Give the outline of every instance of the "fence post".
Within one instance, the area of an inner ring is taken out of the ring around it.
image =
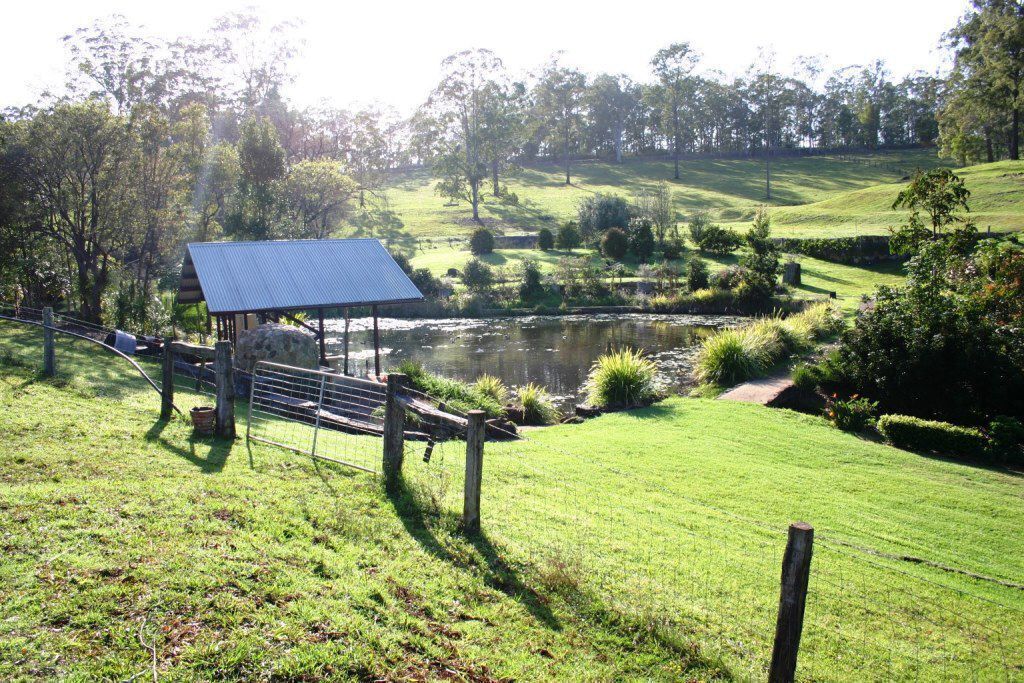
[[[480,501],[482,481],[483,454],[486,430],[485,415],[484,411],[472,410],[468,414],[467,427],[463,522],[463,527],[466,533],[477,533],[480,529]]]
[[[53,311],[51,307],[45,307],[43,310],[43,375],[47,377],[52,377],[56,374],[55,351],[55,344],[53,326]]]
[[[223,438],[235,438],[234,395],[233,356],[232,343],[228,340],[217,341],[215,347],[215,362],[214,367],[216,382],[216,436]]]
[[[790,683],[794,681],[803,622],[813,544],[813,528],[803,521],[790,524],[787,544],[783,560],[780,596],[774,643],[768,681],[772,683]]]
[[[404,454],[404,434],[405,412],[398,400],[397,394],[404,384],[405,375],[398,373],[388,373],[387,387],[383,433],[383,459],[382,468],[387,489],[393,491],[397,485],[401,472]]]
[[[160,418],[164,420],[170,419],[172,415],[174,396],[174,351],[172,347],[173,341],[168,338],[164,344],[162,364],[161,397],[161,407]]]

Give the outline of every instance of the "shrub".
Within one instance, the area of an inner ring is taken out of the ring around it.
[[[580,246],[582,242],[579,230],[573,222],[567,222],[559,228],[555,241],[555,245],[560,249],[570,251]]]
[[[862,432],[871,425],[879,403],[871,401],[865,397],[854,395],[847,400],[838,399],[835,394],[828,399],[824,411],[826,417],[838,428],[844,431],[855,432]]]
[[[393,259],[406,274],[412,274],[413,269],[407,256],[400,252],[395,251],[391,251],[390,254]]]
[[[554,236],[551,230],[547,228],[542,228],[538,233],[538,248],[543,251],[550,251],[554,246]]]
[[[737,266],[731,266],[718,271],[711,275],[709,283],[713,287],[725,290],[732,290],[741,282],[743,275],[743,269]]]
[[[467,288],[476,292],[482,292],[488,289],[494,283],[494,275],[492,269],[485,263],[475,258],[468,261],[463,269],[462,279]]]
[[[441,281],[437,278],[426,268],[418,268],[409,274],[410,279],[423,295],[428,298],[432,298],[438,296],[442,285]]]
[[[697,257],[691,259],[687,265],[686,277],[687,287],[690,292],[708,288],[710,280],[709,275],[709,270],[705,262]]]
[[[484,374],[478,377],[473,387],[476,391],[482,395],[490,398],[502,405],[506,404],[509,398],[509,392],[507,388],[500,378],[488,374]]]
[[[664,259],[669,261],[681,259],[687,250],[681,240],[670,240],[664,244],[662,251]]]
[[[726,254],[734,252],[743,244],[743,239],[736,231],[716,225],[709,225],[703,229],[701,241],[696,243],[699,250],[706,253],[719,254]]]
[[[493,252],[495,243],[493,234],[485,228],[477,228],[472,234],[470,241],[470,249],[473,254],[478,256],[488,254]]]
[[[588,400],[593,405],[605,407],[631,407],[649,404],[658,397],[656,382],[657,367],[641,351],[626,349],[602,355],[595,361],[590,371],[586,386]]]
[[[1004,416],[998,416],[990,422],[989,431],[992,451],[996,454],[1013,462],[1024,462],[1024,424],[1019,420]]]
[[[741,260],[741,264],[744,268],[742,282],[746,285],[745,290],[746,294],[760,300],[768,299],[775,291],[780,270],[779,251],[770,236],[770,222],[765,207],[760,207],[753,223],[745,238],[750,250]]]
[[[792,381],[797,388],[808,391],[815,391],[821,384],[821,375],[817,365],[805,363],[801,363],[795,367],[792,376]]]
[[[421,364],[410,360],[402,361],[393,371],[406,375],[414,388],[438,400],[443,401],[453,409],[462,412],[477,409],[485,411],[489,418],[500,417],[503,413],[502,403],[480,392],[474,387],[462,382],[432,374],[424,370]]]
[[[543,295],[544,289],[542,283],[542,276],[539,266],[536,261],[529,259],[522,262],[522,281],[519,288],[519,299],[524,302],[529,302]]]
[[[746,332],[741,329],[727,329],[713,335],[705,340],[699,353],[697,364],[697,377],[701,382],[726,385],[738,383],[763,372],[767,366],[767,359],[757,355],[756,350],[748,341]]]
[[[689,232],[693,243],[699,247],[704,237],[707,228],[713,225],[709,213],[705,210],[699,210],[690,216],[688,223]]]
[[[516,400],[523,412],[523,419],[525,424],[536,425],[552,424],[558,421],[560,415],[546,389],[534,383],[530,383],[516,389]]]
[[[601,240],[600,246],[602,254],[608,258],[618,261],[625,257],[629,247],[629,241],[625,232],[619,228],[610,228],[604,234]]]
[[[641,217],[637,217],[630,222],[629,235],[629,248],[637,257],[643,263],[647,262],[653,253],[655,245],[655,239],[651,224],[648,219]]]
[[[628,225],[630,217],[630,208],[625,198],[617,195],[600,193],[588,196],[580,201],[577,206],[579,232],[591,243],[609,228],[616,227],[624,230]]]
[[[977,429],[959,426],[944,422],[928,420],[905,415],[890,414],[880,417],[877,424],[878,430],[887,441],[897,447],[913,451],[934,452],[973,457],[983,457],[987,449],[987,442],[983,434]]]

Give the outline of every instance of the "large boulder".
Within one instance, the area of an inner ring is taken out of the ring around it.
[[[239,332],[235,355],[237,367],[251,373],[257,362],[264,360],[291,366],[314,369],[319,367],[319,357],[317,343],[313,336],[296,327],[275,323],[268,323],[249,330]]]

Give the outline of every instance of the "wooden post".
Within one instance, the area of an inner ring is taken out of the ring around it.
[[[486,431],[485,416],[484,411],[472,410],[468,413],[466,446],[466,455],[464,497],[463,526],[466,533],[477,533],[480,529],[480,502],[484,445]]]
[[[375,304],[372,308],[373,319],[374,343],[375,376],[379,379],[381,375],[380,354],[380,343],[378,317],[378,309]]]
[[[350,316],[350,309],[346,307],[344,310],[344,360],[343,375],[348,376],[349,374],[349,338]]]
[[[319,329],[318,337],[319,339],[320,361],[321,365],[327,365],[325,342],[325,331],[324,308],[317,308],[318,315]]]
[[[43,375],[47,377],[52,377],[56,374],[55,351],[55,343],[53,327],[53,311],[51,307],[45,307],[43,310]]]
[[[404,454],[404,432],[405,412],[398,400],[397,394],[404,385],[405,375],[398,373],[392,373],[388,375],[383,434],[383,459],[382,468],[385,480],[385,486],[393,492],[400,477]]]
[[[790,524],[787,544],[783,560],[780,596],[775,637],[769,676],[769,683],[790,683],[794,681],[805,607],[813,545],[813,527],[803,522]]]
[[[161,406],[160,419],[166,420],[171,418],[173,409],[174,391],[173,375],[174,373],[174,357],[175,353],[172,347],[173,343],[171,339],[165,339],[163,352],[162,367],[161,398]]]
[[[227,438],[234,439],[236,434],[235,428],[234,405],[233,348],[231,341],[224,340],[216,342],[215,349],[215,361],[214,368],[216,380],[216,435],[221,438]]]

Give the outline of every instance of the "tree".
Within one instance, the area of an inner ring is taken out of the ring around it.
[[[666,238],[673,232],[673,237],[678,238],[675,222],[675,214],[673,208],[673,194],[667,183],[661,183],[655,191],[651,193],[643,192],[634,199],[634,213],[644,217],[652,224],[659,246],[664,246]]]
[[[908,185],[898,194],[891,207],[894,210],[903,208],[911,211],[911,215],[906,224],[893,232],[891,247],[895,253],[908,253],[916,248],[917,244],[930,235],[933,240],[949,225],[966,223],[966,219],[959,211],[967,212],[970,193],[961,178],[948,169],[940,168],[925,172],[919,170]],[[925,226],[920,217],[922,210],[928,215],[929,226]]]
[[[637,103],[636,90],[629,78],[624,75],[614,76],[600,73],[593,81],[587,89],[585,96],[589,137],[589,143],[594,149],[610,150],[616,163],[621,163],[625,129],[629,118]]]
[[[779,260],[779,249],[772,240],[770,234],[770,220],[765,207],[759,207],[753,224],[746,236],[746,242],[750,251],[740,259],[743,267],[742,284],[747,295],[755,299],[766,300],[774,294],[781,268]]]
[[[709,270],[705,262],[699,258],[693,258],[688,262],[686,273],[687,288],[691,292],[707,288],[710,282],[710,277]]]
[[[579,231],[575,223],[570,221],[563,224],[559,229],[555,240],[555,244],[558,249],[565,250],[571,252],[572,250],[581,246],[582,242]]]
[[[631,217],[630,207],[625,198],[618,195],[598,193],[593,195],[589,195],[580,200],[577,205],[578,225],[582,236],[590,245],[594,242],[608,229],[614,227],[623,229],[627,228]]]
[[[662,113],[664,127],[671,132],[674,173],[673,178],[678,180],[680,176],[679,164],[683,140],[683,110],[692,86],[689,76],[700,60],[700,55],[686,42],[673,44],[658,51],[651,61],[652,70],[660,83],[663,92]]]
[[[622,229],[613,227],[606,230],[600,242],[601,253],[607,257],[617,261],[622,260],[625,256],[629,249],[629,240],[626,234]]]
[[[538,233],[538,248],[542,251],[550,251],[554,246],[554,236],[549,228],[541,228]]]
[[[530,302],[539,298],[543,295],[544,291],[541,272],[538,264],[535,260],[527,259],[522,262],[521,283],[519,289],[519,299],[524,302]]]
[[[236,234],[252,239],[266,239],[272,237],[275,226],[277,202],[276,185],[285,174],[285,153],[280,144],[276,130],[269,119],[248,118],[243,124],[237,147],[240,167],[239,201],[231,221],[231,230]]]
[[[472,253],[477,256],[492,253],[494,249],[495,243],[493,234],[488,230],[484,228],[478,228],[472,233],[470,241],[470,248]]]
[[[546,129],[559,138],[561,143],[566,185],[571,184],[571,152],[574,137],[579,135],[581,126],[580,111],[586,84],[586,79],[583,73],[577,70],[560,65],[557,54],[543,69],[533,94],[539,117]]]
[[[1019,160],[1021,115],[1024,81],[1024,4],[1018,0],[972,0],[972,8],[947,36],[948,45],[955,50],[955,71],[966,76],[966,81],[973,84],[981,83],[991,99],[992,106],[1006,113],[1009,121],[1008,151],[1010,159]]]
[[[492,269],[485,263],[476,258],[472,258],[466,263],[463,269],[462,279],[467,288],[474,292],[481,293],[489,289],[494,282],[494,275]]]
[[[310,239],[323,239],[329,237],[346,215],[350,202],[357,192],[357,183],[342,173],[337,162],[328,160],[303,160],[293,165],[288,171],[283,184],[284,201],[289,221],[292,226],[289,236]]]

